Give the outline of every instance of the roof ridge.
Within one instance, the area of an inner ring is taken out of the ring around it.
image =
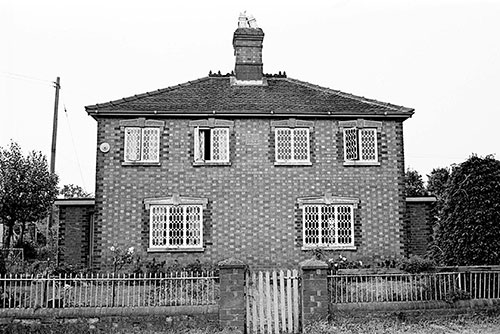
[[[374,99],[370,99],[365,97],[356,95],[349,93],[344,92],[326,87],[313,84],[293,78],[288,77],[280,79],[285,80],[294,83],[302,85],[322,92],[326,92],[333,93],[339,96],[352,99],[358,101],[375,105],[399,111],[413,112],[415,109],[402,106],[380,101]]]
[[[195,84],[204,81],[213,79],[210,77],[206,76],[204,77],[182,83],[172,86],[170,86],[152,91],[144,92],[146,93],[137,94],[127,97],[102,103],[98,103],[93,105],[85,106],[85,110],[92,110],[104,107],[121,105],[120,104],[137,100],[144,97],[154,96],[159,94]]]

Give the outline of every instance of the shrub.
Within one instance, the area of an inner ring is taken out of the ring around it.
[[[14,248],[22,248],[24,253],[24,259],[27,260],[33,260],[37,258],[37,245],[32,241],[28,241],[24,240],[26,241],[19,241],[15,243]]]
[[[436,227],[434,250],[440,250],[434,255],[446,265],[482,265],[495,264],[500,262],[500,209],[500,162],[491,156],[481,157],[473,156],[454,168],[444,190],[444,202],[439,214],[440,218]]]
[[[412,274],[424,272],[429,272],[434,270],[436,266],[435,262],[432,260],[424,258],[414,255],[409,258],[401,260],[399,266],[400,269],[407,272]]]
[[[471,295],[466,291],[457,289],[458,290],[453,290],[449,292],[445,295],[445,301],[448,303],[453,303],[459,300],[466,300],[471,299]]]

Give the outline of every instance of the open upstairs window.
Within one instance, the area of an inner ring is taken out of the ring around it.
[[[195,162],[229,162],[229,128],[195,128],[194,138],[195,136],[195,148],[194,157]]]
[[[344,130],[344,140],[345,160],[361,161],[374,162],[378,161],[377,152],[377,138],[376,129],[371,128],[365,129],[349,128]]]
[[[210,165],[230,165],[230,134],[234,125],[234,121],[232,121],[212,118],[192,121],[188,124],[194,129],[194,160],[193,165],[197,166]]]
[[[340,125],[343,130],[344,156],[345,165],[379,165],[378,151],[377,134],[381,126],[381,122],[358,120],[356,121],[350,121],[340,122]]]

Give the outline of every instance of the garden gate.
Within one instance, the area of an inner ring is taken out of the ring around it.
[[[276,271],[270,271],[247,272],[246,285],[247,332],[256,334],[273,333],[296,333],[300,332],[300,299],[299,290],[300,278],[297,270]]]

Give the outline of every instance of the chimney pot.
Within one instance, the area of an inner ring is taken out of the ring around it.
[[[239,15],[238,27],[234,33],[233,38],[233,46],[236,59],[235,68],[235,75],[237,80],[248,81],[263,80],[263,74],[262,49],[263,45],[264,33],[257,25],[255,18],[252,16],[247,16],[246,12]]]

